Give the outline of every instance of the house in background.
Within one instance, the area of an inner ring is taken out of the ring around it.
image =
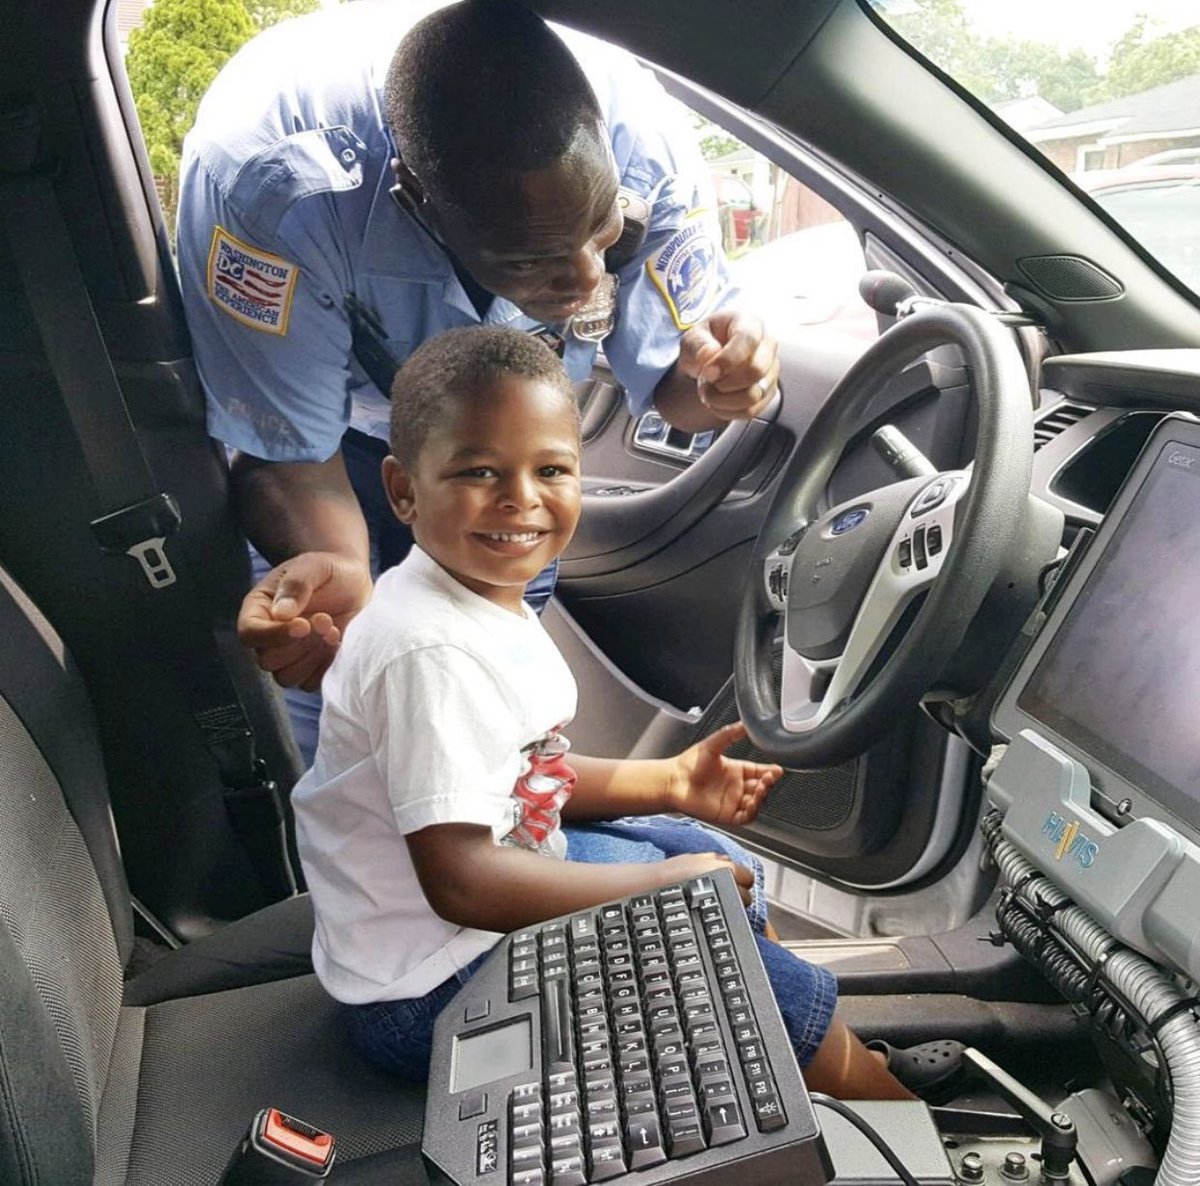
[[[724,245],[727,252],[735,252],[749,246],[772,241],[798,230],[841,220],[842,215],[814,191],[775,165],[764,156],[745,145],[708,161],[717,198]]]
[[[122,54],[127,51],[129,35],[132,30],[141,26],[149,0],[115,0],[117,33]]]
[[[1093,105],[1023,130],[1023,134],[1066,173],[1104,169],[1118,169],[1162,151],[1200,146],[1200,74],[1194,74],[1134,95]]]
[[[1014,130],[1024,135],[1031,129],[1047,124],[1063,114],[1061,110],[1039,94],[1015,99],[1002,101],[991,105],[991,110],[998,115]]]

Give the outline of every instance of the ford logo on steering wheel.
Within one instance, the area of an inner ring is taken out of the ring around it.
[[[839,536],[852,530],[861,524],[869,514],[868,508],[859,507],[844,512],[835,519],[830,528],[830,533],[835,536]]]

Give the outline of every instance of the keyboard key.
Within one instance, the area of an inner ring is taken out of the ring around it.
[[[603,1140],[594,1142],[589,1152],[588,1159],[590,1172],[589,1177],[591,1182],[598,1182],[624,1175],[627,1171],[627,1165],[621,1141],[617,1138],[610,1140]]]
[[[586,1186],[587,1180],[581,1155],[557,1158],[551,1162],[550,1173],[550,1181],[553,1186]]]
[[[752,1106],[759,1129],[764,1132],[776,1131],[786,1126],[787,1121],[778,1097],[774,1094],[753,1100]]]
[[[706,1102],[723,1100],[735,1098],[732,1082],[727,1078],[702,1078],[700,1085],[700,1090]]]
[[[704,1125],[710,1145],[719,1145],[742,1139],[747,1135],[739,1106],[734,1098],[707,1102],[703,1114]]]
[[[629,1164],[630,1169],[641,1169],[662,1163],[667,1159],[657,1114],[653,1113],[638,1114],[627,1123],[626,1136],[630,1153]]]
[[[510,1165],[514,1170],[533,1167],[544,1168],[543,1150],[540,1140],[534,1142],[530,1142],[519,1145],[514,1144],[510,1147],[509,1158]]]

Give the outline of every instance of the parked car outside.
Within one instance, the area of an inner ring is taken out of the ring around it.
[[[733,253],[750,245],[756,240],[761,213],[756,204],[749,186],[741,178],[713,172],[712,178],[717,197],[717,206],[723,241],[726,252]]]
[[[1194,291],[1200,292],[1200,150],[1196,150],[1195,160],[1157,163],[1141,160],[1119,169],[1082,171],[1073,175],[1071,179],[1106,211],[1119,221],[1140,244]],[[1169,154],[1155,154],[1161,159]]]

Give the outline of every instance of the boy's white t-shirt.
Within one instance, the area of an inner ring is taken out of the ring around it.
[[[472,823],[490,827],[496,843],[518,843],[561,859],[567,846],[558,826],[558,809],[571,787],[545,798],[564,744],[557,731],[575,715],[576,684],[561,655],[532,611],[517,615],[471,592],[415,546],[401,565],[380,575],[370,602],[351,624],[324,681],[319,741],[314,764],[293,790],[298,845],[316,916],[312,960],[321,982],[334,998],[353,1004],[422,996],[498,942],[497,933],[460,928],[437,917],[422,893],[404,836],[436,823]],[[528,783],[541,792],[529,803]]]

